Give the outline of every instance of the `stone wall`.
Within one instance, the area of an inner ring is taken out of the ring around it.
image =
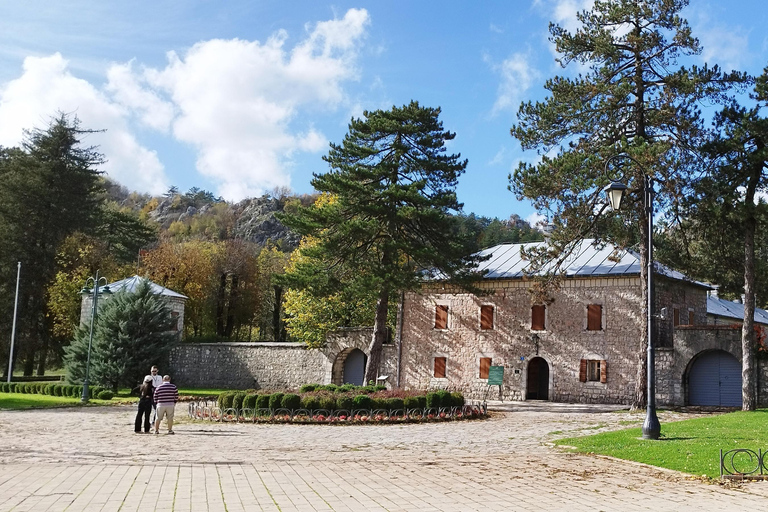
[[[526,398],[529,361],[536,357],[544,358],[549,368],[549,400],[567,402],[610,403],[630,403],[634,395],[638,363],[642,355],[641,338],[644,323],[640,278],[568,278],[546,306],[544,331],[531,330],[531,306],[530,283],[523,280],[488,280],[480,284],[489,294],[478,296],[438,285],[419,293],[406,294],[404,311],[403,352],[403,387],[421,389],[446,388],[459,390],[472,398],[482,398],[488,390],[487,379],[480,378],[480,358],[492,358],[492,364],[504,366],[504,384],[500,393],[504,399],[521,400]],[[693,309],[701,322],[706,322],[706,296],[703,290],[683,283],[666,282],[660,277],[659,307],[679,306]],[[581,359],[604,361],[607,367],[607,382],[579,381]],[[587,308],[590,304],[602,306],[602,330],[587,330]],[[494,329],[485,331],[480,328],[480,308],[484,305],[494,306]],[[449,306],[448,329],[435,329],[435,310],[438,305]],[[446,357],[446,378],[434,378],[434,360],[438,357]],[[500,390],[493,388],[489,396],[497,398]],[[687,293],[681,293],[675,287],[687,288]]]
[[[345,329],[329,334],[326,347],[319,349],[307,349],[305,345],[298,343],[228,343],[182,344],[175,348],[170,357],[170,369],[174,382],[182,386],[240,389],[265,389],[280,390],[295,389],[306,383],[342,384],[344,362],[348,354],[356,348],[366,352],[371,338],[372,328]],[[396,348],[392,343],[383,347],[382,364],[378,375],[388,375],[385,385],[394,386],[396,371]]]

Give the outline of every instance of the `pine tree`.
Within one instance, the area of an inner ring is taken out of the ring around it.
[[[144,374],[146,368],[164,360],[177,339],[177,334],[171,330],[171,315],[163,297],[153,294],[148,281],[143,281],[133,293],[119,292],[105,300],[99,307],[92,340],[89,380],[117,392],[119,386],[133,386]],[[85,376],[90,324],[87,322],[79,327],[71,344],[65,348],[65,366],[68,382],[81,383]]]
[[[446,154],[445,143],[454,139],[455,134],[444,130],[439,117],[440,109],[422,107],[416,102],[386,111],[364,112],[363,118],[352,120],[342,144],[332,144],[329,154],[323,158],[332,167],[329,173],[315,175],[312,184],[316,190],[330,195],[330,199],[282,217],[283,222],[302,235],[315,237],[318,242],[304,251],[309,261],[323,261],[326,271],[318,272],[314,263],[308,267],[299,262],[285,280],[290,285],[309,290],[317,296],[330,295],[343,286],[373,291],[376,298],[374,329],[365,376],[366,382],[376,379],[383,344],[387,337],[387,312],[390,298],[395,291],[415,289],[422,283],[425,270],[442,272],[441,276],[467,283],[471,280],[470,245],[458,235],[457,224],[450,214],[462,208],[454,193],[458,178],[465,171],[467,163],[457,154]],[[336,266],[346,267],[342,275],[351,276],[349,281],[340,282],[332,270]]]
[[[544,83],[550,95],[544,102],[522,104],[512,133],[525,149],[537,149],[542,156],[539,164],[522,163],[510,178],[512,191],[522,198],[532,199],[538,208],[553,215],[555,228],[552,239],[555,252],[567,252],[574,242],[589,234],[625,246],[638,243],[641,255],[643,308],[647,302],[646,275],[648,256],[647,215],[642,203],[642,186],[646,173],[662,185],[657,192],[657,211],[669,211],[686,192],[691,172],[697,161],[694,149],[704,140],[698,104],[703,100],[716,101],[724,99],[730,85],[745,78],[740,74],[723,75],[717,67],[674,68],[679,57],[700,54],[701,48],[679,13],[687,4],[687,0],[596,0],[592,10],[577,14],[582,26],[574,34],[555,24],[550,25],[551,41],[555,42],[562,66],[575,62],[587,67],[587,72],[575,78],[555,77]],[[635,196],[634,207],[622,214],[624,218],[599,216],[604,210],[595,206],[601,190],[610,181],[603,165],[612,155],[628,154],[636,163],[627,165],[624,178]],[[647,334],[645,325],[638,344],[638,367],[634,407],[645,405]]]

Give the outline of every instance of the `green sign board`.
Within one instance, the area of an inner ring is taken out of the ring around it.
[[[503,381],[504,367],[502,366],[490,366],[489,372],[488,383],[489,386],[497,385],[499,386],[503,385]]]

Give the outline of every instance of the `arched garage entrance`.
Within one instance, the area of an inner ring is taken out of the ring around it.
[[[364,352],[358,349],[352,349],[347,355],[343,367],[342,384],[345,384],[349,383],[357,385],[364,385],[365,368],[367,357]]]
[[[549,367],[546,361],[540,357],[534,357],[528,362],[527,376],[526,399],[537,400],[548,400],[549,376]]]
[[[742,391],[741,364],[733,355],[721,350],[712,350],[700,354],[692,360],[688,376],[688,399],[689,405],[711,406],[727,406],[740,407],[742,403]]]

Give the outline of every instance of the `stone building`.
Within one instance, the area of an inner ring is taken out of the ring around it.
[[[154,294],[162,296],[165,300],[171,312],[171,316],[175,321],[173,330],[181,335],[183,333],[184,319],[184,310],[187,297],[155,283],[149,280],[150,288]],[[99,304],[109,300],[111,294],[123,291],[133,293],[144,278],[134,274],[134,276],[99,287]],[[80,321],[82,325],[90,322],[92,312],[93,296],[92,292],[82,293]]]
[[[430,283],[419,293],[407,293],[404,298],[401,340],[401,385],[408,388],[457,388],[473,399],[487,396],[509,400],[539,399],[565,402],[630,403],[634,393],[639,361],[646,356],[640,347],[643,322],[639,255],[584,240],[564,265],[564,277],[558,289],[542,303],[532,303],[531,286],[520,244],[503,244],[481,252],[491,257],[479,267],[487,272],[480,286],[485,295],[476,295],[439,283]],[[729,326],[717,327],[708,325],[707,292],[711,287],[657,264],[655,284],[655,312],[666,311],[665,318],[657,318],[654,333],[657,367],[657,393],[659,404],[741,405],[740,331]],[[489,390],[488,379],[490,366],[504,367],[503,385]],[[766,368],[761,367],[762,382],[768,382]],[[768,398],[762,389],[759,396]],[[527,244],[528,248],[541,244]]]

